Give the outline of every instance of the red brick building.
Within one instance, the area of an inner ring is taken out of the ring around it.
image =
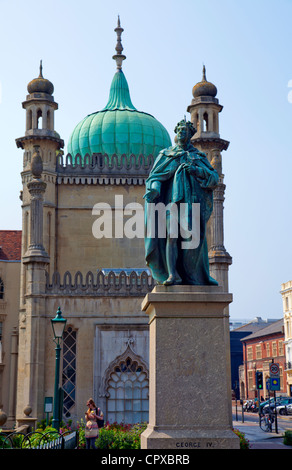
[[[21,261],[21,245],[22,231],[18,230],[0,230],[0,260],[7,261]]]
[[[263,389],[259,394],[264,398],[268,398],[267,382],[269,378],[269,364],[272,362],[278,363],[280,370],[280,384],[281,390],[276,393],[280,395],[287,395],[287,379],[285,367],[286,360],[284,338],[284,325],[283,318],[264,328],[253,333],[247,336],[241,340],[243,345],[243,366],[240,366],[239,374],[240,390],[240,398],[245,399],[253,399],[257,397],[256,382],[256,371],[263,372]]]

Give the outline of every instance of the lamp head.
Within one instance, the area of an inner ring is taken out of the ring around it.
[[[56,313],[56,317],[55,318],[51,320],[54,336],[55,339],[58,340],[62,339],[63,334],[66,324],[67,320],[66,319],[62,317],[62,313],[60,307],[59,307]]]

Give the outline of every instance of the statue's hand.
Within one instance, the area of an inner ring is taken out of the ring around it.
[[[195,165],[195,167],[189,163],[184,163],[180,166],[184,169],[189,173],[195,176],[199,176],[197,174],[197,169],[198,169]]]
[[[190,164],[188,163],[182,163],[181,166],[181,168],[189,170],[190,168]]]
[[[151,189],[142,197],[145,198],[147,202],[152,202],[159,196],[159,192],[155,189],[153,188]]]
[[[200,178],[204,178],[204,170],[202,168],[196,167],[195,172],[196,176]]]
[[[197,166],[198,165],[194,166],[192,165],[187,163],[183,163],[182,166],[183,169],[187,169],[185,170],[196,177],[200,178],[204,178],[204,173],[203,169]]]

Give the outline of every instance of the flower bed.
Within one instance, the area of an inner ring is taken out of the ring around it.
[[[121,424],[115,423],[111,424],[107,423],[104,428],[99,429],[99,436],[96,441],[96,447],[100,449],[140,449],[140,436],[142,432],[146,429],[147,423],[137,424],[132,425],[128,424],[120,423]],[[82,419],[81,422],[78,426],[79,436],[79,448],[85,448],[84,423]]]

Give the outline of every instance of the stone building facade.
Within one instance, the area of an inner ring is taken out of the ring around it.
[[[284,326],[285,341],[286,359],[287,387],[288,385],[289,395],[292,396],[292,280],[282,284],[281,287],[281,292],[283,304]]]
[[[279,364],[281,390],[276,393],[282,395],[288,395],[286,367],[286,360],[284,338],[284,326],[283,319],[281,319],[241,339],[243,346],[243,364],[240,368],[239,377],[240,398],[245,399],[252,399],[257,398],[256,379],[256,371],[263,372],[263,389],[260,393],[263,398],[268,398],[269,392],[267,385],[270,375],[269,364],[274,362]]]
[[[143,204],[146,179],[158,151],[172,144],[168,132],[153,116],[139,111],[133,106],[122,66],[125,59],[121,39],[122,29],[118,20],[116,53],[113,58],[118,66],[111,85],[108,102],[104,109],[86,117],[77,125],[68,141],[68,154],[63,154],[64,142],[54,127],[54,114],[59,108],[53,97],[54,85],[43,77],[41,64],[39,77],[28,83],[28,94],[23,104],[26,114],[26,127],[24,136],[16,139],[17,146],[23,150],[22,193],[22,258],[20,268],[17,385],[15,410],[10,422],[31,423],[44,417],[44,399],[53,396],[55,359],[51,320],[60,306],[67,323],[62,344],[61,383],[64,393],[63,419],[79,420],[83,417],[87,399],[92,396],[105,413],[105,420],[131,422],[148,420],[149,361],[148,318],[140,306],[146,293],[152,290],[154,283],[144,259],[144,237],[138,237],[134,219]],[[221,151],[228,149],[228,142],[220,138],[219,130],[219,114],[223,108],[216,97],[216,87],[206,80],[204,68],[202,81],[193,88],[193,99],[188,110],[197,130],[192,143],[206,153],[209,160],[219,172],[220,182],[214,194],[214,211],[208,226],[208,239],[211,274],[228,293],[228,269],[232,259],[224,247],[223,209],[225,186],[223,180]],[[105,225],[112,230],[112,237],[102,236]],[[124,228],[130,236],[126,237],[121,233],[121,221]],[[174,127],[181,117],[173,116]]]
[[[18,320],[19,300],[20,278],[21,252],[21,231],[7,230],[1,230],[0,233],[0,427],[1,425],[1,417],[8,422],[15,422],[17,366],[18,350]]]

